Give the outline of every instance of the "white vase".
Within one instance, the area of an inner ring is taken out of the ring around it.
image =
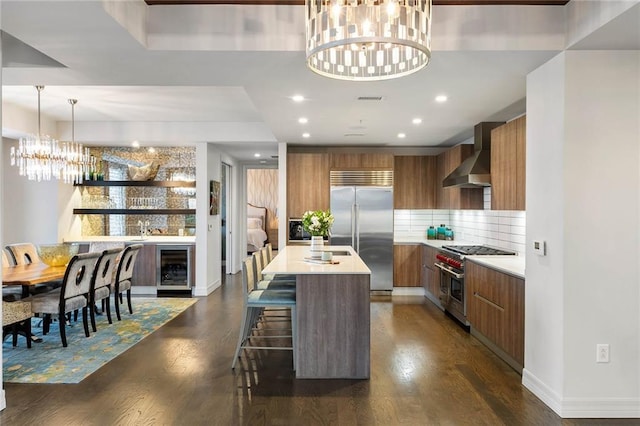
[[[324,246],[324,240],[322,236],[312,236],[311,239],[311,251],[322,251]]]

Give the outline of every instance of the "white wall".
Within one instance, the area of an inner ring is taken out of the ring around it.
[[[221,285],[221,242],[220,215],[209,215],[209,189],[211,180],[221,181],[221,152],[212,144],[201,143],[196,145],[196,192],[197,212],[207,212],[196,215],[196,262],[196,280],[194,292],[194,296],[205,296],[209,294]]]
[[[2,187],[3,195],[2,212],[2,246],[12,243],[26,242],[41,243],[51,243],[60,241],[64,234],[59,234],[61,223],[69,220],[69,215],[61,216],[68,209],[67,202],[73,191],[73,186],[61,183],[56,180],[38,182],[29,180],[25,177],[19,176],[18,168],[9,164],[10,146],[16,146],[17,141],[3,138],[2,143],[3,156],[6,160],[2,173]]]
[[[639,291],[640,227],[640,54],[636,51],[567,51],[530,74],[527,83],[527,240],[529,247],[534,239],[545,239],[548,244],[548,255],[542,259],[527,251],[527,269],[525,335],[525,369],[522,382],[563,417],[640,417],[640,295]],[[596,345],[600,343],[610,344],[611,363],[596,364]]]

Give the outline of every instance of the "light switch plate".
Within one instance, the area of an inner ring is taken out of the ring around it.
[[[211,224],[208,224],[208,231],[212,231],[213,229],[213,224],[209,223]]]
[[[533,252],[540,256],[546,256],[546,241],[534,240],[533,243]]]

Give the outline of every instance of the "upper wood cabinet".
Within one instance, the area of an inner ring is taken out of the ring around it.
[[[482,188],[443,188],[442,181],[466,159],[472,155],[474,151],[474,146],[469,144],[461,144],[453,147],[437,156],[436,204],[438,209],[483,209],[483,192]]]
[[[329,158],[329,155],[325,153],[289,153],[287,156],[287,200],[288,218],[300,218],[308,210],[326,210],[330,208]]]
[[[525,210],[525,189],[526,137],[526,116],[518,118],[492,130],[491,135],[491,178],[492,182],[491,199],[492,210]]]
[[[436,208],[436,175],[437,171],[436,162],[436,157],[432,156],[396,156],[394,159],[394,209],[431,209]]]
[[[393,154],[371,153],[331,153],[329,163],[330,170],[393,170]]]

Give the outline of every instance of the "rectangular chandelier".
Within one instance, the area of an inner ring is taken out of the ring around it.
[[[423,68],[428,64],[431,54],[431,0],[305,0],[306,16],[306,57],[309,68],[318,74],[337,79],[359,81],[374,81],[394,78],[411,74]]]

